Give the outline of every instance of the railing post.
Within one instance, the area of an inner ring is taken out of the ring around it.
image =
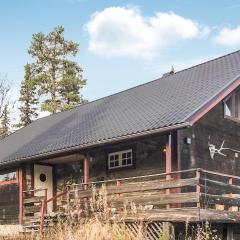
[[[41,209],[40,224],[40,236],[42,237],[44,225],[44,215],[46,210],[45,209],[45,204],[46,204],[45,200],[42,200],[41,203]]]
[[[168,187],[166,190],[166,195],[169,195],[170,194],[170,190]],[[167,175],[166,178],[167,181],[171,179],[170,175]],[[168,210],[170,208],[170,204],[167,204],[166,207]]]
[[[231,185],[233,184],[233,179],[234,178],[230,177],[228,179],[228,184]],[[233,207],[232,206],[228,208],[229,211],[233,211]],[[233,196],[232,192],[230,192],[229,195],[230,198],[234,197]]]
[[[48,198],[47,193],[48,190],[46,189],[44,189],[44,197],[45,205],[45,209],[44,213],[47,213],[48,209],[47,202],[47,196]]]
[[[89,181],[89,162],[86,156],[84,159],[84,190],[87,190]]]
[[[196,171],[196,177],[198,180],[198,184],[196,186],[196,193],[198,193],[199,197],[199,202],[197,204],[197,208],[198,208],[202,207],[200,205],[200,197],[201,189],[199,184],[200,180],[200,174],[201,176],[200,171],[198,168]]]
[[[117,188],[121,186],[121,183],[118,179],[117,181],[117,185],[116,183],[117,187]],[[119,192],[118,197],[120,197],[120,193]]]

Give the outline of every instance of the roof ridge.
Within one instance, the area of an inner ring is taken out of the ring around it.
[[[219,56],[201,63],[196,64],[190,67],[188,67],[186,68],[175,72],[174,74],[180,73],[184,71],[189,70],[193,68],[197,67],[201,65],[208,64],[206,63],[212,62],[218,60],[222,58],[224,58],[230,55],[236,54],[236,53],[240,52],[240,49],[233,52],[229,53],[228,53],[224,55]]]
[[[37,121],[44,119],[48,117],[55,116],[62,113],[70,111],[73,111],[79,108],[102,100],[122,93],[125,92],[132,90],[136,88],[142,87],[142,86],[150,84],[156,81],[170,77],[171,76],[170,74],[170,76],[161,77],[144,83],[122,90],[118,92],[113,93],[109,95],[84,103],[74,107],[74,108],[66,110],[62,112],[58,112],[51,115],[48,115],[37,119],[30,124],[28,126]],[[174,75],[197,67],[208,63],[211,62],[215,61],[219,59],[224,58],[230,55],[235,54],[238,52],[240,52],[240,50],[236,50],[236,51],[211,59],[205,62],[200,63],[190,67],[177,71],[173,74],[172,75]],[[24,126],[23,128],[25,128]]]
[[[126,89],[120,91],[94,100],[89,102],[87,102],[78,106],[77,106],[72,109],[67,110],[65,111],[69,111],[77,108],[82,107],[85,105],[91,104],[91,103],[99,101],[112,96],[128,91],[129,91],[136,88],[141,87],[145,85],[150,84],[156,81],[170,77],[169,76],[169,75],[165,77],[163,77],[163,76],[153,80],[143,83],[140,84]],[[199,66],[202,65],[206,64],[210,62],[215,61],[219,59],[223,58],[236,53],[239,52],[240,52],[240,50],[236,50],[236,51],[226,54],[222,56],[217,57],[209,60],[205,62],[200,63],[190,67],[177,71],[173,74],[172,75],[178,74],[184,71],[186,71]]]

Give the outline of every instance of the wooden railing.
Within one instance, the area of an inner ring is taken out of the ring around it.
[[[199,184],[201,188],[201,192],[200,199],[203,208],[214,208],[220,210],[239,211],[240,203],[240,177],[232,175],[219,173],[212,171],[204,170],[200,169],[201,175],[200,182]]]
[[[200,181],[197,175],[198,169],[187,170],[172,172],[168,174],[164,173],[117,179],[111,180],[92,182],[87,185],[87,191],[86,188],[86,184],[73,184],[68,186],[69,190],[68,194],[69,204],[74,206],[77,199],[78,204],[85,203],[87,199],[92,198],[92,190],[94,187],[97,195],[101,191],[101,187],[104,185],[106,189],[106,195],[112,207],[121,208],[124,204],[124,202],[133,202],[137,205],[147,206],[148,208],[165,207],[174,207],[186,204],[195,204],[199,203],[200,194],[197,190]],[[185,178],[179,178],[180,174],[185,175]],[[188,192],[183,189],[189,187]],[[166,176],[168,176],[168,180],[166,180]]]
[[[42,231],[44,223],[44,218],[49,203],[55,201],[62,196],[66,196],[69,207],[73,212],[77,208],[82,208],[95,197],[99,196],[103,188],[105,189],[105,194],[110,207],[117,209],[121,211],[126,206],[125,202],[132,203],[138,206],[142,206],[145,212],[153,212],[160,209],[181,209],[185,208],[212,209],[230,211],[238,211],[240,206],[240,177],[201,169],[191,169],[187,170],[177,171],[172,172],[132,177],[101,181],[92,182],[85,184],[75,184],[69,185],[61,192],[49,199],[46,198],[47,192],[45,194],[41,205],[41,223],[40,230]],[[34,192],[39,191],[35,188]],[[40,191],[46,191],[45,188]],[[75,212],[81,213],[80,210]]]
[[[237,211],[240,206],[240,181],[240,177],[201,169],[191,169],[189,170],[177,171],[169,173],[164,173],[149,175],[125,178],[111,180],[92,182],[87,184],[87,190],[86,188],[86,184],[73,184],[68,186],[69,190],[68,194],[69,204],[74,205],[74,199],[79,199],[78,203],[85,203],[87,198],[88,199],[92,198],[92,189],[96,187],[96,195],[101,190],[101,186],[105,186],[106,190],[106,194],[112,207],[120,207],[125,202],[133,202],[138,205],[152,207],[152,209],[173,208],[194,207],[207,209],[205,208],[233,211]],[[167,178],[167,180],[165,176],[171,176]]]
[[[59,198],[66,195],[68,193],[68,189],[69,188],[65,187],[62,192],[61,192],[57,194],[51,198],[50,199],[46,199],[42,202],[41,209],[40,226],[40,235],[44,234],[43,233],[44,223],[45,215],[47,211],[48,207],[48,205],[51,201],[53,203],[55,201]]]

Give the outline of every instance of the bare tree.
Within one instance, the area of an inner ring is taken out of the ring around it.
[[[0,139],[2,139],[8,135],[9,135],[10,131],[9,130],[10,124],[8,108],[10,103],[10,95],[9,97],[10,90],[10,86],[7,81],[7,77],[1,77],[0,75]]]
[[[10,101],[9,95],[10,89],[10,87],[8,83],[7,82],[7,78],[5,77],[1,77],[0,75],[0,120],[3,116],[3,115],[5,107],[9,105]]]

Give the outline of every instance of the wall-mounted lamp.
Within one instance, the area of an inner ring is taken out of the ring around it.
[[[188,137],[187,137],[185,138],[184,139],[184,143],[190,145],[192,143],[192,139]]]

